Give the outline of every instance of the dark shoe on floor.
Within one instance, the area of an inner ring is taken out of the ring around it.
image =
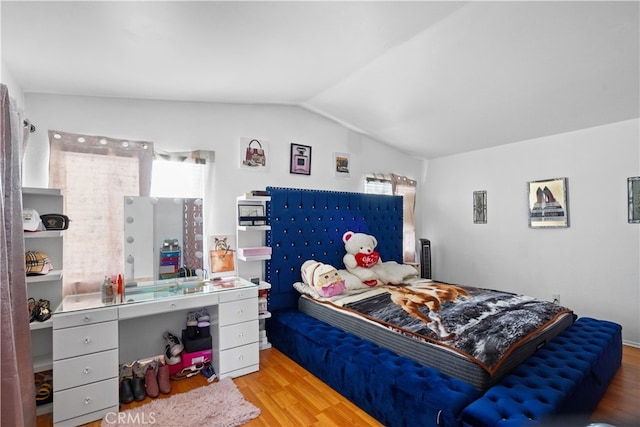
[[[144,378],[134,377],[131,381],[131,387],[135,401],[141,401],[145,399],[147,395],[144,384]]]
[[[121,381],[120,385],[119,396],[121,404],[126,404],[131,403],[134,399],[131,383],[131,379],[126,379]]]

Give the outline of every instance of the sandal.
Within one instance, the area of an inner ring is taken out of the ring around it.
[[[38,378],[37,381],[40,379],[43,381],[39,384],[35,384],[37,385],[37,390],[35,398],[37,406],[44,404],[51,403],[53,399],[52,380],[52,376],[48,375],[43,378]]]
[[[30,297],[29,299],[28,297],[28,303],[29,321],[30,323],[34,321],[35,320],[36,310],[36,303],[34,298]]]
[[[188,378],[197,375],[204,367],[204,363],[200,363],[198,364],[189,366],[184,368],[180,371],[170,377],[173,380],[180,380]]]
[[[51,316],[50,302],[48,300],[40,299],[36,308],[36,312],[35,317],[37,321],[43,322],[49,319]]]

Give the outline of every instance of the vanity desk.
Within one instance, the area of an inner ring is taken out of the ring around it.
[[[161,355],[165,347],[163,332],[168,331],[179,337],[186,324],[186,315],[190,311],[204,307],[210,312],[214,371],[221,377],[235,377],[257,371],[259,366],[258,286],[242,278],[226,278],[218,281],[185,281],[181,279],[160,281],[148,285],[125,288],[124,302],[103,303],[100,293],[83,294],[66,296],[60,306],[53,314],[53,360],[54,380],[53,419],[56,426],[77,425],[100,419],[110,412],[117,412],[119,404],[119,364]]]

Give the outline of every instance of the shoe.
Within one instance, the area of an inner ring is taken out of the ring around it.
[[[178,356],[184,349],[184,348],[179,339],[174,335],[167,331],[163,335],[165,342],[169,349],[172,356]]]
[[[164,363],[160,363],[158,367],[157,380],[159,391],[164,394],[169,394],[171,391],[171,384],[170,379],[169,366]]]
[[[48,320],[51,316],[50,302],[48,300],[40,299],[37,304],[35,310],[36,310],[35,319],[41,322]]]
[[[216,374],[214,369],[210,362],[206,362],[208,363],[205,363],[203,369],[199,372],[206,377],[208,382],[212,382],[217,378],[217,374]]]
[[[47,373],[36,373],[35,376],[36,400],[36,406],[38,406],[52,402],[53,398],[52,380],[53,378],[51,374]]]
[[[167,365],[175,365],[179,363],[181,363],[182,360],[180,354],[174,356],[172,353],[169,345],[168,344],[165,348],[164,358]]]
[[[187,314],[187,318],[186,325],[189,326],[197,326],[198,321],[197,318],[197,312],[190,312]]]
[[[144,383],[144,379],[139,377],[134,377],[131,381],[131,387],[135,401],[141,401],[145,399],[147,395]]]
[[[196,320],[199,322],[207,321],[206,322],[210,321],[210,317],[209,312],[205,309],[207,308],[202,308],[196,312]]]
[[[154,398],[159,395],[159,386],[156,374],[156,371],[153,366],[149,364],[146,371],[144,380],[146,392],[147,396]]]
[[[196,375],[201,372],[204,367],[203,363],[199,364],[193,365],[183,368],[182,370],[175,374],[170,377],[171,380],[180,380],[188,378]]]
[[[35,320],[36,310],[36,304],[35,299],[30,297],[29,299],[28,297],[28,303],[29,321],[30,323],[34,321]]]
[[[119,394],[120,404],[127,404],[133,402],[134,397],[131,385],[131,379],[125,379],[120,382]]]

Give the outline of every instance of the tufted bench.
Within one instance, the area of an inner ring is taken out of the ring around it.
[[[563,425],[585,425],[592,411],[594,410],[621,363],[622,351],[621,326],[615,323],[587,318],[580,318],[575,323],[515,369],[498,384],[487,391],[484,396],[467,407],[462,414],[463,425],[476,427],[483,426],[518,426],[546,424]]]
[[[434,369],[423,366],[406,357],[399,356],[386,349],[297,311],[283,311],[274,314],[268,325],[268,334],[274,346],[368,413],[387,426],[456,426],[460,424],[460,416],[463,409],[480,396],[480,392],[467,383],[447,376]]]

